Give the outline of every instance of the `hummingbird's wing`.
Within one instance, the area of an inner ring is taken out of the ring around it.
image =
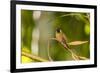
[[[65,48],[69,48],[69,47],[67,43],[67,39],[65,35],[63,33],[62,42],[64,43],[61,43],[65,46],[67,47]]]
[[[63,40],[66,44],[67,42],[68,41],[66,36],[64,35],[66,34],[62,34],[63,36]]]

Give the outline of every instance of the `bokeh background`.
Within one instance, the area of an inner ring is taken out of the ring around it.
[[[84,44],[78,45],[73,45],[75,46],[70,45],[70,48],[72,48],[73,52],[77,54],[78,55],[83,56],[89,58],[90,56],[90,17],[89,13],[72,12],[61,12],[45,11],[41,11],[25,10],[21,10],[21,50],[24,51],[28,52],[28,53],[36,55],[40,57],[48,60],[48,52],[47,54],[48,40],[50,38],[54,38],[55,36],[55,31],[57,27],[60,27],[65,34],[68,40],[68,42],[77,41],[87,41],[89,42]],[[54,61],[66,61],[73,60],[73,58],[71,56],[70,52],[64,50],[63,46],[58,43],[57,41],[51,40],[50,43],[50,55]],[[38,61],[32,60],[32,59],[25,56],[22,56],[22,63],[27,63],[36,62]]]

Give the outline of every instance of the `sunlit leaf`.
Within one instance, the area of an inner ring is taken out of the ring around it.
[[[25,56],[20,56],[22,57],[22,61],[21,59],[22,63],[29,63],[34,61],[32,59]],[[30,50],[28,48],[24,47],[23,46],[22,51],[24,51],[30,53]]]
[[[32,59],[25,56],[22,56],[22,63],[29,63],[34,61]]]
[[[88,58],[81,56],[78,57],[83,60],[87,60]]]
[[[31,52],[28,48],[24,47],[23,46],[22,51],[30,53]]]
[[[71,45],[79,45],[89,42],[87,41],[74,41],[67,44]]]
[[[89,24],[86,24],[84,30],[87,35],[91,34],[90,33],[90,28]]]

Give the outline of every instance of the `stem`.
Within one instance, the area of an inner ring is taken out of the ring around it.
[[[79,58],[70,48],[65,45],[66,44],[61,43],[64,47],[65,48],[71,53],[73,59],[75,60],[79,60]]]
[[[71,49],[64,44],[60,42],[55,38],[50,38],[48,41],[48,57],[50,61],[54,61],[53,60],[50,55],[49,50],[50,45],[49,41],[51,40],[55,40],[62,44],[64,48],[70,52],[73,59],[76,60],[81,60],[79,59],[87,60],[88,58],[76,55]]]
[[[47,51],[48,57],[50,61],[53,61],[52,57],[51,59],[49,48],[50,48],[49,39],[48,42],[48,46]]]
[[[62,17],[71,16],[80,15],[78,14],[70,13],[72,14],[66,14],[59,17]]]
[[[50,38],[48,41],[48,46],[47,51],[49,60],[52,61],[54,60],[51,58],[49,48],[50,50],[50,45],[49,41],[52,40],[56,40],[56,38]]]
[[[36,60],[42,62],[48,62],[48,60],[42,58],[32,54],[25,52],[22,51],[22,55],[30,58],[34,60]]]

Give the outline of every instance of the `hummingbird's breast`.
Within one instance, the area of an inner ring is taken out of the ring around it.
[[[62,34],[56,34],[56,39],[60,42],[62,42],[62,38],[63,38]]]

